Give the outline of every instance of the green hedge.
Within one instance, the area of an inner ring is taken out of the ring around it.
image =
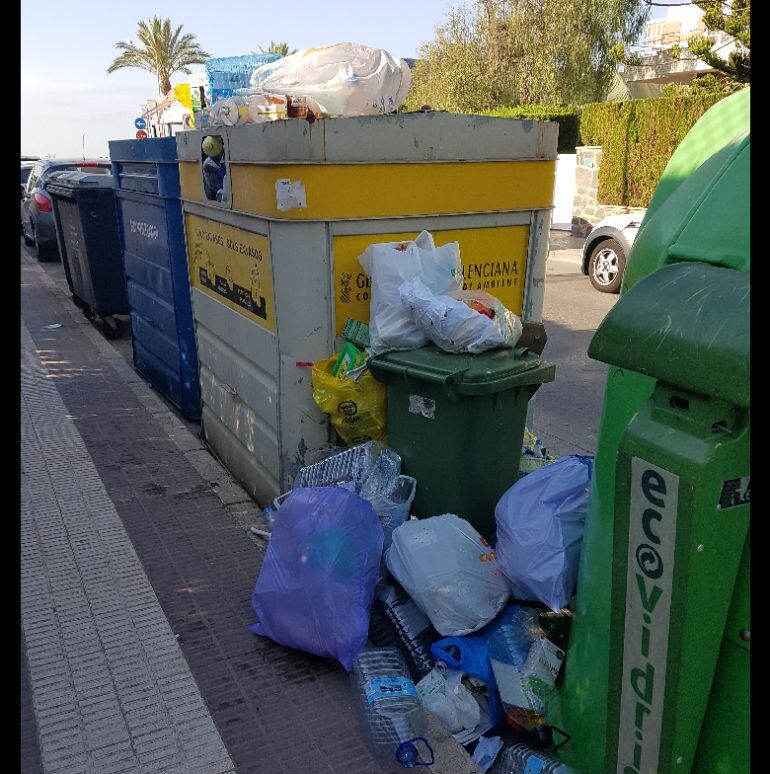
[[[580,144],[602,146],[603,152],[598,181],[598,199],[600,203],[636,207],[647,207],[665,166],[676,148],[699,118],[714,104],[726,95],[708,95],[591,103],[583,106],[580,122]]]
[[[522,105],[511,107],[504,107],[479,112],[476,114],[513,118],[556,121],[559,126],[558,153],[574,153],[579,138],[580,108],[571,106],[560,106],[536,105]]]

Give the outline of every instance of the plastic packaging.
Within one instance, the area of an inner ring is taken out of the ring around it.
[[[370,440],[385,441],[387,418],[387,394],[386,387],[375,379],[367,369],[358,379],[340,379],[332,375],[332,370],[338,359],[336,356],[315,363],[310,374],[313,387],[313,398],[319,409],[330,416],[332,425],[343,442],[351,446]]]
[[[342,332],[342,336],[347,340],[362,349],[370,348],[369,324],[348,317]]]
[[[388,569],[430,619],[437,631],[443,636],[464,635],[481,628],[495,617],[504,606],[509,596],[507,583],[497,566],[494,552],[489,545],[468,522],[451,513],[425,519],[409,520],[394,531],[392,545],[385,555]]]
[[[477,701],[462,681],[464,673],[458,670],[450,669],[443,676],[443,685],[441,689],[431,692],[422,698],[423,706],[438,716],[445,728],[453,735],[465,731],[472,731],[481,723],[481,710]]]
[[[231,97],[235,90],[251,86],[251,75],[257,67],[276,61],[281,58],[281,54],[269,53],[227,57],[211,58],[205,62],[205,70],[207,75],[212,96],[215,100],[221,96]]]
[[[343,486],[371,501],[387,497],[393,490],[400,474],[401,458],[393,449],[378,441],[369,441],[339,453],[333,454],[320,461],[301,469],[294,480],[294,488]]]
[[[369,328],[370,342],[370,354],[375,355],[391,350],[408,350],[424,346],[429,342],[428,337],[416,324],[401,302],[399,289],[404,282],[419,276],[427,288],[436,293],[446,293],[458,290],[462,287],[462,269],[458,242],[452,242],[436,248],[432,236],[423,230],[413,242],[378,243],[369,246],[359,258],[360,263],[372,284]]]
[[[350,343],[345,343],[334,364],[331,370],[332,376],[340,379],[344,379],[348,371],[352,370],[357,368],[365,362],[365,358],[362,352],[354,345]]]
[[[295,489],[281,506],[252,597],[252,607],[260,622],[250,628],[256,634],[268,637],[278,643],[321,656],[338,659],[347,671],[365,644],[369,623],[369,614],[379,570],[383,537],[382,528],[371,505],[356,494],[341,488]]]
[[[389,584],[380,584],[377,589],[370,617],[369,638],[377,647],[397,647],[404,657],[412,677],[417,681],[433,669],[434,661],[430,647],[439,637],[429,620],[402,589]]]
[[[405,60],[396,60],[387,51],[350,43],[341,43],[323,47],[304,49],[274,62],[254,69],[250,81],[252,86],[261,88],[266,94],[305,98],[308,106],[318,117],[375,115],[395,112],[404,103],[411,84],[411,71]]]
[[[503,742],[501,737],[488,737],[481,736],[472,755],[472,760],[485,772],[489,770],[494,763],[500,751],[503,747]]]
[[[482,291],[466,291],[458,290],[450,294],[439,294],[428,288],[420,277],[416,276],[405,282],[399,288],[399,295],[403,306],[419,329],[437,346],[450,353],[469,353],[474,354],[498,347],[513,348],[521,337],[522,324],[519,318],[505,307],[498,299]]]
[[[520,462],[519,469],[520,475],[525,475],[535,470],[545,466],[555,461],[556,457],[550,455],[540,439],[529,431],[525,429],[522,447],[522,456]]]
[[[384,530],[384,536],[383,553],[390,547],[394,530],[408,520],[410,508],[415,496],[417,483],[415,479],[409,476],[399,475],[391,491],[380,497],[375,498],[372,503]]]
[[[496,725],[503,717],[503,708],[499,697],[494,674],[490,663],[488,646],[481,636],[464,636],[462,637],[448,637],[435,642],[431,647],[431,651],[435,659],[454,669],[460,670],[483,683],[486,687],[487,698],[489,709],[490,727]],[[483,733],[486,729],[479,729],[479,733]]]
[[[433,763],[432,750],[424,738],[428,725],[426,716],[402,656],[396,648],[376,648],[362,651],[355,660],[351,672],[351,681],[354,697],[366,736],[376,757],[385,764],[395,768],[411,768],[417,765],[429,765]]]
[[[547,639],[540,625],[538,611],[524,606],[511,605],[507,607],[495,621],[483,630],[482,635],[488,647],[489,660],[503,709],[511,724],[525,730],[530,730],[544,723],[548,704],[554,693],[554,684],[564,658],[564,652]]]
[[[567,456],[530,473],[515,484],[500,498],[495,511],[497,530],[497,558],[500,568],[508,579],[513,597],[523,600],[538,600],[556,612],[568,604],[575,589],[583,531],[587,509],[593,463],[593,457]]]
[[[539,750],[534,749],[524,744],[515,744],[505,749],[500,760],[500,764],[497,770],[499,774],[577,774],[574,770],[554,757]]]

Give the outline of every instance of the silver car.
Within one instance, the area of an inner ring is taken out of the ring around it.
[[[609,216],[601,220],[587,236],[583,248],[582,272],[588,276],[594,288],[602,292],[619,294],[627,260],[643,217],[639,213]]]
[[[111,174],[111,165],[108,160],[60,159],[41,159],[34,164],[21,195],[21,230],[25,243],[34,248],[39,261],[59,260],[59,256],[51,198],[46,190],[46,186],[52,174],[64,171],[82,171],[97,174]]]

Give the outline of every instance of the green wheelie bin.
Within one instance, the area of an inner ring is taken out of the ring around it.
[[[388,443],[402,457],[403,471],[418,481],[411,514],[423,518],[444,513],[453,513],[469,521],[483,537],[490,539],[495,531],[495,508],[500,496],[517,481],[528,402],[540,385],[554,380],[556,366],[545,363],[526,349],[497,349],[475,355],[450,354],[430,345],[416,350],[391,352],[371,358],[369,366],[374,377],[388,386]]]

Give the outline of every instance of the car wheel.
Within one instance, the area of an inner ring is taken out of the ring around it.
[[[626,263],[626,257],[624,249],[616,239],[607,239],[598,243],[593,249],[589,261],[589,278],[593,287],[602,292],[611,293],[619,293],[621,286]]]

